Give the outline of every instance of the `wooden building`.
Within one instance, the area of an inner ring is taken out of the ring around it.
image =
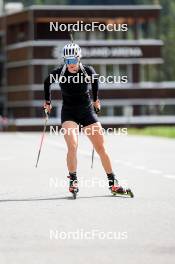
[[[128,31],[80,31],[74,32],[74,37],[77,43],[81,46],[83,55],[82,62],[93,65],[97,72],[101,75],[107,76],[112,75],[121,76],[126,75],[128,79],[128,83],[108,84],[100,84],[100,96],[102,103],[102,109],[100,118],[104,126],[123,126],[127,125],[138,126],[154,124],[172,124],[174,121],[173,115],[175,111],[175,90],[171,83],[160,82],[160,67],[163,62],[161,53],[163,47],[163,43],[159,38],[159,19],[161,7],[153,5],[149,6],[131,6],[32,6],[20,12],[0,17],[0,35],[1,45],[0,62],[1,80],[3,75],[3,82],[0,82],[1,89],[4,93],[3,102],[0,102],[11,121],[15,125],[17,130],[39,129],[43,121],[43,114],[42,110],[43,100],[43,80],[56,65],[63,62],[59,56],[61,48],[70,40],[69,31],[58,31],[54,30],[50,31],[50,22],[64,24],[76,23],[81,20],[85,24],[95,21],[105,24],[127,24]],[[59,86],[55,84],[52,89],[52,96],[53,110],[50,123],[55,125],[60,123],[61,97]]]

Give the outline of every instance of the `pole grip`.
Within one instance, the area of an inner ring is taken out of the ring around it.
[[[47,109],[45,107],[44,111],[46,116],[46,119],[50,118],[49,117],[49,113]]]
[[[73,31],[71,29],[69,33],[70,34],[70,38],[72,43],[74,43],[73,35]]]

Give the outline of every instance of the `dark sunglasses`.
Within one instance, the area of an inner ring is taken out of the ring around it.
[[[65,58],[65,63],[68,64],[77,64],[78,62],[78,58],[67,58],[66,60]]]

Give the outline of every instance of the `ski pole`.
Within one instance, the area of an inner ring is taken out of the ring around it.
[[[71,29],[69,33],[71,41],[73,44],[74,42],[73,35],[73,31]]]
[[[94,158],[94,153],[95,151],[93,146],[92,152],[92,156],[91,165],[91,170],[93,168]]]
[[[95,150],[93,146],[92,153],[91,166],[91,170],[93,168],[94,158]],[[99,113],[100,109],[96,109],[94,106],[94,109],[97,115]]]
[[[45,113],[46,117],[45,115],[45,121],[43,131],[41,138],[41,140],[38,153],[37,159],[35,167],[37,168],[40,156],[42,146],[45,134],[47,125],[48,117],[49,117],[47,109],[45,109]]]

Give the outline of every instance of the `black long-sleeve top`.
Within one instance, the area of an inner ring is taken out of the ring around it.
[[[59,83],[60,87],[63,101],[63,106],[71,108],[72,107],[86,107],[90,105],[91,105],[90,88],[91,85],[93,101],[95,102],[98,98],[98,80],[97,75],[93,67],[84,65],[83,66],[88,76],[92,78],[89,85],[87,82],[87,78],[85,82],[85,76],[80,67],[77,73],[70,73],[66,67],[66,69],[61,80],[62,80],[61,83],[59,79],[63,66],[63,65],[56,69],[51,72],[45,80],[44,83],[44,92],[45,100],[47,101],[51,101],[51,91],[50,87],[52,83],[55,83],[55,78]],[[77,83],[70,78],[77,76],[79,75],[81,81]],[[97,76],[94,79],[93,76]]]

